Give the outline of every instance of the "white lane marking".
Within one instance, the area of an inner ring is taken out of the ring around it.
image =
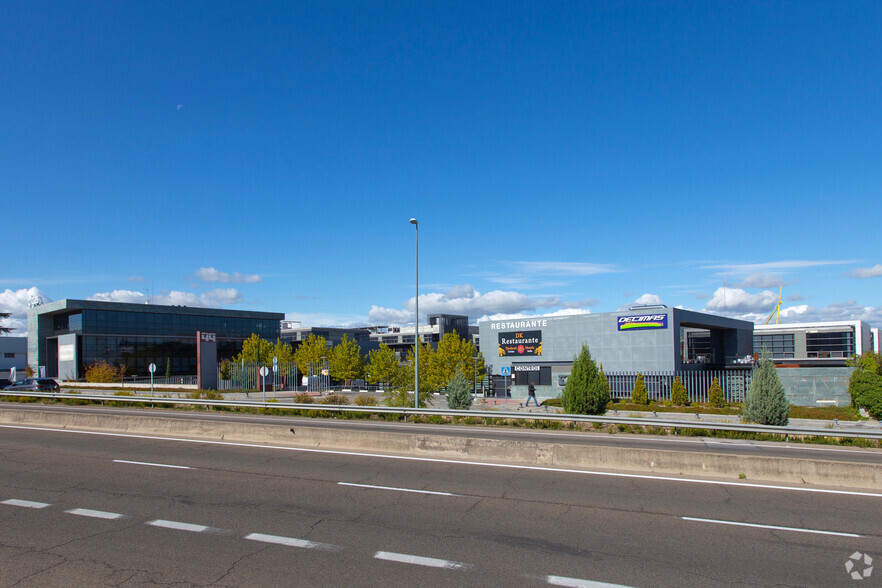
[[[12,425],[3,424],[0,428],[37,431],[151,440],[259,449],[267,449],[297,452],[409,461],[498,468],[598,476],[698,484],[741,487],[761,489],[876,498],[882,498],[882,493],[802,487],[771,485],[734,481],[707,480],[642,474],[634,474],[536,466],[420,457],[369,453],[350,451],[295,447],[231,442],[120,433],[99,432]]]
[[[2,504],[26,508],[40,509],[45,508],[52,505],[46,503],[15,499],[11,499],[0,502]]]
[[[768,525],[733,521],[718,520],[690,517],[683,516],[683,520],[708,523],[747,527],[796,532],[837,536],[845,537],[858,538],[863,537],[858,534],[820,530]]]
[[[438,568],[456,570],[465,570],[473,567],[469,564],[440,559],[412,555],[381,551],[375,553],[374,558],[382,560],[421,566]]]
[[[302,539],[271,535],[256,533],[251,533],[244,539],[255,541],[293,547],[308,549],[319,549],[334,550],[339,549],[333,545],[315,542]]]
[[[124,515],[116,513],[78,508],[65,511],[66,513],[81,516],[110,520],[114,520],[124,518]]]
[[[630,588],[623,585],[600,582],[581,579],[549,575],[545,579],[547,583],[551,585],[572,588]]]
[[[116,459],[112,462],[117,463],[135,465],[140,465],[147,466],[168,468],[177,469],[192,469],[191,467],[187,466],[176,465],[145,462],[132,461]]]
[[[210,527],[193,524],[159,519],[145,523],[148,525],[163,528],[193,532],[204,532],[210,529]]]
[[[338,482],[338,485],[374,489],[424,494],[444,496],[462,496],[457,494],[444,492],[423,490],[402,488],[363,484],[342,482]]]

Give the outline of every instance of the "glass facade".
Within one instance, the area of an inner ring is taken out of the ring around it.
[[[761,357],[764,350],[770,354],[772,358],[795,358],[795,353],[794,334],[754,334],[753,338],[754,342],[754,353]]]
[[[79,361],[78,371],[81,376],[87,366],[99,361],[126,366],[126,375],[149,375],[148,367],[151,362],[157,364],[156,375],[194,375],[197,371],[196,331],[212,332],[217,335],[217,356],[219,361],[233,357],[241,351],[242,342],[254,333],[267,340],[274,342],[280,335],[280,322],[276,320],[243,316],[226,316],[122,310],[84,309],[52,316],[52,337],[73,333],[78,333],[77,354]]]
[[[855,337],[853,331],[841,331],[837,332],[806,332],[806,355],[810,358],[848,358],[855,354]]]

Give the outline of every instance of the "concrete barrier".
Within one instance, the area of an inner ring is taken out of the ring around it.
[[[748,480],[882,490],[882,464],[839,462],[813,459],[734,455],[730,454],[615,447],[531,440],[505,440],[475,437],[460,437],[439,433],[348,430],[336,427],[301,426],[294,420],[289,425],[229,422],[192,418],[61,412],[48,410],[26,410],[2,407],[0,411],[0,423],[18,425],[107,432],[154,435],[205,440],[263,443],[308,448],[369,452],[475,461],[633,472],[712,478],[737,479],[743,474]]]

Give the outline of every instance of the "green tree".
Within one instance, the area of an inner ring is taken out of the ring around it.
[[[232,369],[230,359],[226,359],[221,362],[219,372],[219,376],[221,380],[225,381],[229,381],[231,378],[231,373]]]
[[[361,353],[360,347],[355,340],[350,340],[345,333],[340,344],[334,346],[330,353],[330,376],[338,380],[343,380],[348,386],[353,380],[361,378],[364,374],[364,362]]]
[[[271,364],[274,350],[273,344],[253,333],[250,337],[243,342],[242,346],[242,350],[234,359],[240,362],[244,360],[247,363],[259,363],[263,365]]]
[[[853,363],[856,369],[849,378],[849,392],[851,396],[853,406],[865,409],[874,418],[882,418],[882,375],[880,375],[880,361],[882,357],[869,351],[869,353],[855,357]]]
[[[471,386],[462,371],[458,369],[447,387],[447,401],[448,405],[451,409],[462,410],[466,410],[470,408],[472,404]]]
[[[0,324],[0,334],[9,334],[15,328],[9,327],[5,327]],[[10,318],[11,313],[0,313],[0,321],[5,320]]]
[[[763,356],[754,372],[741,413],[743,419],[748,422],[753,422],[764,425],[784,426],[788,424],[790,405],[785,390],[778,377],[774,364],[766,352]]]
[[[687,391],[681,379],[678,375],[674,380],[672,387],[671,401],[673,405],[684,406],[689,405],[688,395]]]
[[[589,348],[587,344],[583,344],[579,354],[574,357],[572,370],[568,378],[561,396],[561,406],[566,413],[573,414],[601,414],[605,412],[609,397],[609,386],[606,377],[591,357]]]
[[[649,403],[648,393],[645,385],[643,373],[639,373],[633,389],[631,399],[633,403],[637,404],[648,405]]]
[[[431,377],[427,377],[432,361],[433,350],[431,345],[420,342],[419,359],[419,374],[420,378],[419,382],[420,396],[422,397],[438,390],[435,386],[435,383]],[[405,386],[412,390],[415,378],[414,373],[414,351],[415,347],[411,347],[408,351],[404,367]]]
[[[473,342],[462,339],[455,331],[445,334],[439,342],[436,350],[431,354],[425,375],[423,369],[421,357],[420,375],[421,380],[424,376],[431,390],[438,390],[449,385],[457,370],[469,375],[473,382],[476,370],[474,359],[477,353]],[[483,367],[483,361],[480,357],[479,372]],[[423,352],[421,347],[421,356]]]
[[[711,407],[718,408],[722,408],[727,405],[724,393],[717,377],[714,377],[711,385],[708,391],[708,402]]]
[[[384,344],[380,344],[379,349],[370,351],[368,357],[368,364],[366,368],[366,378],[369,383],[374,384],[384,384],[386,388],[398,389],[402,388],[405,378],[405,372],[394,352],[391,348]]]
[[[302,342],[294,353],[293,358],[300,373],[308,375],[308,366],[319,362],[322,357],[329,357],[329,351],[327,342],[325,338],[311,333],[306,341]]]

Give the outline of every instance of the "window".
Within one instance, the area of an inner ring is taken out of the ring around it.
[[[15,353],[5,352],[3,357],[8,359],[11,358],[15,358]]]
[[[812,358],[846,358],[854,355],[854,331],[848,331],[844,332],[806,332],[806,347],[807,357]]]
[[[754,334],[754,353],[761,356],[764,350],[770,354],[772,358],[794,358],[794,335],[792,334]]]

